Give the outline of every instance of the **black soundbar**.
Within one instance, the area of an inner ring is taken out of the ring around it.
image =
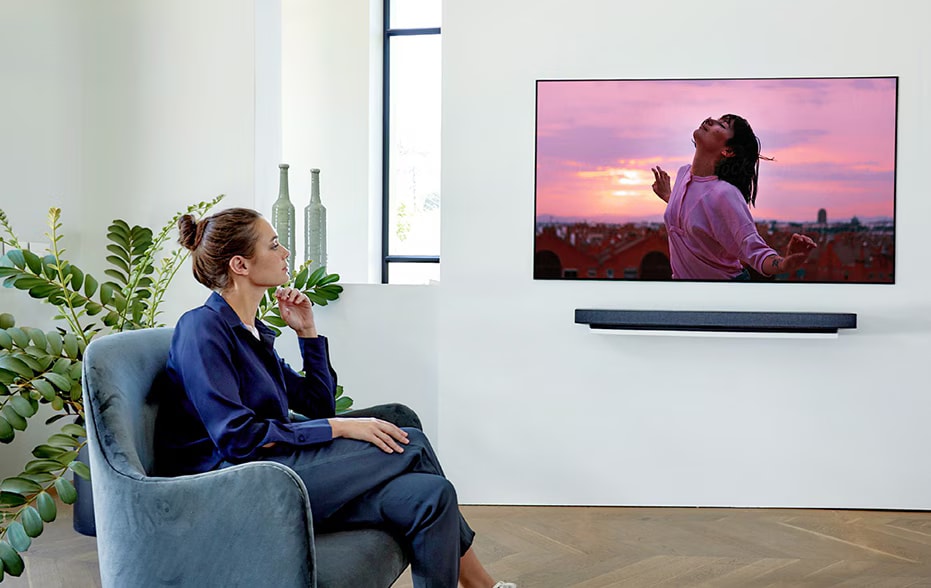
[[[735,332],[784,333],[837,333],[840,328],[857,328],[857,315],[853,313],[787,312],[697,311],[627,310],[592,309],[575,309],[575,323],[588,324],[591,329]]]

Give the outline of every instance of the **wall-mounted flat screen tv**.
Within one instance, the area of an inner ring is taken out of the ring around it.
[[[738,281],[886,284],[895,282],[895,210],[897,77],[831,77],[823,78],[708,79],[537,80],[536,91],[535,230],[534,278],[539,279]]]

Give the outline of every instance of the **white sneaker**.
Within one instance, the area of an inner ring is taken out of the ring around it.
[[[515,583],[499,581],[491,588],[517,588],[517,585]]]

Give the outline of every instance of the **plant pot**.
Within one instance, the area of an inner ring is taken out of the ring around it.
[[[77,499],[73,505],[73,527],[75,531],[83,535],[90,536],[96,536],[96,528],[92,487],[91,482],[77,475],[73,475],[73,481],[77,494]],[[79,452],[78,456],[78,460],[89,466],[88,453],[86,444]]]

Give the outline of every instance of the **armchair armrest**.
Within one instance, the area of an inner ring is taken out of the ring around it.
[[[174,478],[129,478],[92,459],[100,568],[104,586],[257,586],[264,585],[308,587],[314,585],[314,549],[310,506],[303,483],[289,468],[273,462],[253,462],[206,473]]]

